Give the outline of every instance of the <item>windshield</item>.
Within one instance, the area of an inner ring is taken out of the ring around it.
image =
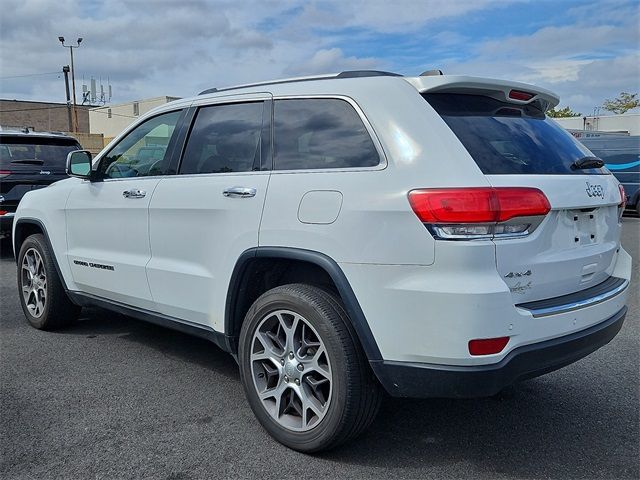
[[[32,165],[65,168],[67,154],[72,151],[81,149],[81,146],[73,139],[42,138],[34,137],[24,138],[18,137],[0,136],[0,168],[10,170],[12,167]]]
[[[598,168],[575,169],[570,166],[575,162],[585,157],[593,157],[592,153],[555,122],[546,117],[542,111],[531,105],[517,105],[478,95],[437,93],[427,94],[422,95],[440,115],[471,155],[484,174],[605,174],[609,173],[606,169]]]

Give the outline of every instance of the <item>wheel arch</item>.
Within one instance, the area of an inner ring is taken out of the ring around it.
[[[381,354],[361,307],[347,279],[339,265],[330,257],[320,252],[302,249],[286,247],[256,247],[247,250],[238,258],[230,280],[226,299],[224,325],[228,343],[233,353],[237,353],[238,335],[246,312],[255,299],[250,293],[251,283],[255,278],[256,269],[272,266],[279,263],[289,265],[295,264],[299,268],[304,268],[302,275],[314,274],[320,282],[327,279],[331,282],[330,286],[341,299],[350,319],[352,326],[369,361],[382,360]],[[281,284],[290,283],[286,282],[276,282],[272,286],[257,290],[260,294],[269,289]],[[282,278],[287,278],[286,273]]]
[[[69,291],[58,262],[56,253],[53,247],[46,228],[44,224],[41,220],[33,218],[19,218],[15,224],[13,234],[13,243],[14,257],[17,264],[19,260],[19,253],[23,243],[30,236],[34,234],[42,234],[48,247],[54,262],[54,266],[65,291]]]

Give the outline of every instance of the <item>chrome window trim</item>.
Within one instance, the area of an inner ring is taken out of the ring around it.
[[[557,306],[535,309],[530,309],[519,307],[523,310],[530,312],[534,318],[536,318],[565,313],[592,306],[603,302],[613,298],[622,293],[629,285],[629,280],[626,280],[620,285],[607,292],[602,293],[590,298]]]

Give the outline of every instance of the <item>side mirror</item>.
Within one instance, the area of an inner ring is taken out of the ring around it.
[[[77,150],[69,153],[67,157],[66,169],[66,173],[70,176],[86,179],[91,179],[92,156],[90,152],[86,150]]]

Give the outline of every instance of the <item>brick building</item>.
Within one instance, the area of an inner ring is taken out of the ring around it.
[[[28,127],[38,131],[62,131],[67,132],[71,130],[68,119],[67,103],[60,103],[14,100],[0,99],[0,126],[7,127]],[[88,110],[94,106],[77,106],[78,124],[78,132],[83,133],[90,133]]]
[[[9,128],[27,128],[37,131],[46,131],[67,132],[71,131],[66,103],[60,103],[14,100],[0,99],[0,127]],[[78,122],[78,132],[69,133],[75,137],[84,148],[96,155],[104,146],[103,134],[90,134],[89,121],[89,109],[94,106],[77,106]]]

